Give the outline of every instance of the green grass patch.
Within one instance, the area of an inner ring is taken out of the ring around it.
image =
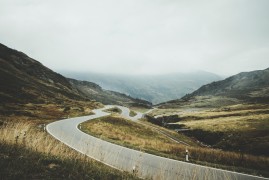
[[[129,114],[129,116],[134,117],[138,114],[136,112],[131,110]]]
[[[105,112],[108,112],[114,114],[121,114],[122,112],[122,110],[121,109],[117,107],[113,107],[113,108],[106,109]]]

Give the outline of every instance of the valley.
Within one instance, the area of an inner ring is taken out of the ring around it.
[[[182,97],[186,94],[192,92],[200,87],[205,84],[222,79],[222,77],[212,73],[201,71],[197,71],[186,73],[170,73],[162,75],[132,75],[102,74],[86,72],[76,72],[62,71],[61,73],[68,77],[76,78],[77,79],[90,81],[99,84],[103,89],[110,90],[120,92],[131,96],[132,97],[142,99],[150,102],[153,104],[157,104],[171,100],[178,99]]]
[[[206,163],[207,166],[201,166],[191,163],[187,163],[149,154],[140,150],[139,151],[114,144],[86,134],[78,130],[85,128],[84,121],[94,121],[98,118],[105,117],[103,126],[99,126],[95,123],[99,134],[100,130],[102,131],[103,127],[110,127],[100,135],[104,137],[110,136],[116,132],[115,134],[120,135],[118,137],[114,136],[113,141],[125,137],[121,135],[131,127],[132,131],[131,136],[126,139],[132,139],[136,142],[142,141],[135,136],[136,132],[133,127],[139,131],[140,137],[147,137],[151,132],[149,129],[143,132],[143,128],[138,128],[136,124],[132,124],[130,120],[123,120],[120,118],[107,117],[111,114],[105,112],[105,110],[110,109],[114,106],[107,106],[103,108],[94,110],[95,115],[73,118],[55,122],[48,125],[47,128],[48,132],[60,141],[82,153],[84,153],[88,156],[113,167],[122,169],[126,171],[132,172],[136,175],[143,178],[151,178],[155,179],[160,177],[171,178],[179,177],[181,176],[188,179],[197,176],[204,178],[231,178],[264,179],[261,177],[248,175],[209,167],[211,163]],[[254,162],[258,159],[248,156],[247,156],[242,159],[240,155],[239,156],[234,153],[230,153],[218,152],[211,149],[208,156],[212,157],[216,160],[220,161],[222,158],[231,160],[232,157],[237,166],[236,170],[246,171],[247,164],[243,163],[245,161],[251,162],[251,165],[258,164]],[[267,161],[259,158],[259,164],[266,168]],[[117,132],[117,128],[109,134],[112,129],[114,124],[118,126],[120,130]],[[252,170],[256,169],[252,167],[249,173],[262,173],[261,169],[256,172]],[[201,158],[202,152],[207,153],[201,149],[197,152]],[[196,150],[191,147],[187,147],[193,154]],[[124,116],[124,107],[119,107],[122,111],[121,116]],[[238,166],[240,162],[244,164],[242,167]],[[137,121],[139,117],[132,120]],[[149,145],[151,141],[148,139],[148,144]],[[112,125],[108,125],[110,120]],[[92,150],[88,151],[90,147]],[[100,119],[96,121],[100,122]],[[215,164],[214,167],[218,167]],[[220,166],[223,168],[226,166]],[[86,130],[89,132],[87,127]],[[229,161],[224,161],[228,163]]]
[[[0,44],[0,101],[0,116],[1,150],[0,154],[1,176],[10,177],[41,178],[45,176],[56,178],[70,177],[83,179],[88,178],[99,179],[111,177],[115,179],[138,179],[138,173],[146,177],[145,172],[136,170],[133,174],[130,166],[122,172],[115,169],[124,169],[124,164],[114,169],[116,165],[109,165],[113,168],[101,164],[93,159],[106,163],[107,151],[103,151],[94,144],[90,145],[91,141],[87,141],[87,152],[91,158],[85,156],[77,151],[84,142],[80,142],[81,137],[90,138],[85,134],[71,125],[79,125],[83,118],[81,130],[93,136],[91,140],[105,143],[108,150],[112,147],[125,149],[121,151],[134,152],[138,159],[143,155],[153,163],[161,156],[169,159],[165,159],[168,168],[175,159],[177,166],[185,168],[185,152],[187,147],[190,154],[188,164],[192,167],[198,167],[219,174],[220,170],[212,169],[210,167],[218,168],[260,176],[269,177],[267,168],[269,164],[268,151],[269,133],[269,122],[268,89],[269,69],[241,73],[219,81],[220,78],[212,74],[200,73],[200,84],[197,84],[194,77],[181,74],[180,76],[173,75],[175,79],[167,84],[160,95],[155,90],[158,79],[150,81],[145,78],[150,84],[138,86],[139,81],[130,81],[128,88],[135,92],[131,96],[128,90],[125,94],[110,90],[106,90],[96,83],[67,78],[51,70],[23,53]],[[182,86],[177,80],[184,81],[184,75],[189,84],[187,92],[169,85],[174,84]],[[75,133],[79,134],[75,150],[65,146],[70,144]],[[44,131],[45,126],[50,127],[51,124],[59,124],[51,135]],[[115,157],[108,156],[108,159],[123,158],[124,154],[118,153]],[[171,89],[178,96],[172,96],[166,88]],[[105,107],[110,107],[104,113],[97,110]],[[142,86],[154,88],[149,91],[140,87]],[[119,108],[106,105],[119,105],[125,107]],[[65,118],[70,124],[61,124]],[[163,102],[171,97],[175,97],[174,100]],[[71,165],[75,165],[72,171],[68,172]],[[5,168],[15,166],[14,163],[19,164],[16,168]],[[119,85],[115,81],[109,82],[117,86]],[[31,161],[35,162],[35,169],[32,165]],[[167,97],[161,95],[167,92]],[[137,92],[145,94],[135,95]],[[148,98],[150,93],[153,98]],[[58,140],[54,139],[57,134]],[[88,121],[87,117],[93,119]],[[73,130],[67,132],[68,128]],[[142,162],[141,166],[147,164]],[[25,168],[22,164],[26,164]]]
[[[74,1],[0,0],[0,180],[164,180],[269,180],[269,5],[269,0],[223,0],[183,1],[169,0],[93,1],[82,0]]]
[[[104,91],[101,87],[96,84],[88,82],[72,81],[46,67],[37,61],[29,57],[23,53],[0,44],[0,138],[0,177],[6,179],[44,179],[45,177],[50,179],[86,179],[90,178],[97,179],[136,179],[138,178],[130,174],[119,171],[91,159],[68,147],[56,140],[44,130],[46,124],[62,119],[93,114],[92,110],[103,107],[105,103],[110,103],[135,107],[136,108],[148,108],[152,104],[120,93],[109,91]]]

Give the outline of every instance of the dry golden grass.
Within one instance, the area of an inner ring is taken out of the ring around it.
[[[99,103],[88,101],[90,102],[77,101],[73,101],[69,100],[61,104],[34,104],[30,103],[26,104],[11,104],[13,103],[8,104],[0,105],[0,121],[7,121],[4,119],[8,119],[8,121],[13,120],[19,119],[35,121],[42,122],[49,122],[69,117],[73,117],[87,115],[92,114],[92,109],[103,107],[103,105]]]
[[[30,122],[10,122],[1,127],[0,130],[1,137],[0,141],[9,144],[13,144],[22,145],[29,149],[39,152],[45,153],[47,154],[56,155],[59,157],[64,158],[68,158],[68,156],[70,156],[74,158],[80,158],[77,153],[73,151],[63,144],[56,140],[41,129],[38,129],[34,123]]]
[[[146,126],[150,128],[154,131],[159,131],[163,132],[169,136],[174,138],[180,141],[182,141],[190,145],[191,146],[196,147],[201,145],[194,140],[193,139],[186,136],[181,133],[179,133],[173,130],[165,128],[164,127],[153,124],[147,121],[147,119],[143,118],[141,119],[139,119],[141,120],[137,122],[140,123],[141,123]]]
[[[0,176],[12,179],[17,179],[20,177],[27,179],[42,177],[41,179],[55,177],[54,179],[67,179],[108,179],[112,178],[119,179],[135,179],[135,177],[123,172],[114,169],[95,161],[88,157],[68,147],[52,137],[52,136],[42,130],[41,124],[47,124],[56,120],[63,119],[69,117],[80,116],[92,114],[92,110],[103,106],[102,104],[95,102],[70,101],[68,100],[60,104],[6,104],[0,105],[0,145],[2,148],[0,151]],[[46,167],[52,163],[48,163],[53,161],[52,165],[54,166],[56,161],[56,167]],[[23,157],[22,161],[16,157]]]
[[[80,153],[79,153],[63,144],[58,141],[51,136],[47,133],[42,130],[37,128],[35,123],[24,121],[14,121],[3,124],[0,129],[0,144],[6,148],[13,147],[20,149],[23,148],[30,152],[43,154],[49,158],[55,157],[62,162],[69,162],[70,172],[74,173],[78,175],[78,177],[84,177],[83,175],[79,175],[84,172],[89,171],[89,168],[92,169],[89,177],[100,178],[109,179],[109,177],[113,177],[117,179],[131,179],[136,178],[126,173],[124,173],[104,165],[91,159]],[[28,173],[31,173],[31,170],[27,170]],[[54,166],[59,166],[56,164],[51,164]],[[11,168],[10,173],[14,173]],[[18,161],[18,163],[24,161]],[[12,176],[12,174],[6,174]],[[24,169],[28,167],[23,167]]]
[[[202,164],[206,163],[212,166],[217,167],[221,167],[232,170],[236,169],[236,170],[254,174],[257,172],[265,174],[267,173],[267,168],[269,164],[269,159],[265,157],[260,157],[249,155],[243,155],[240,153],[231,152],[227,152],[215,149],[202,147],[186,147],[185,145],[175,143],[162,135],[155,132],[150,128],[144,126],[140,124],[117,117],[106,117],[95,120],[88,121],[82,124],[82,130],[85,132],[101,138],[108,141],[128,147],[171,158],[182,160],[185,158],[185,152],[186,148],[188,148],[190,155],[191,162],[199,163]]]
[[[233,106],[223,109],[216,109],[209,111],[202,111],[198,113],[188,114],[184,114],[179,117],[180,121],[176,123],[183,127],[191,130],[184,133],[188,135],[194,137],[200,141],[211,145],[216,148],[220,148],[225,150],[241,152],[248,153],[248,154],[268,156],[269,138],[269,110],[268,106],[240,105]]]
[[[222,108],[191,108],[187,107],[177,108],[159,109],[155,109],[147,115],[154,116],[162,116],[179,115],[181,119],[187,119],[190,117],[189,119],[200,118],[210,118],[226,116],[234,116],[252,114],[257,114],[267,112],[268,114],[269,110],[269,106],[267,105],[260,105],[239,104],[235,105],[229,106]]]
[[[231,117],[229,118],[236,117],[249,116],[251,119],[251,117],[255,117],[257,115],[268,114],[269,112],[269,108],[267,109],[237,109],[231,110],[233,109],[228,108],[228,110],[219,109],[203,110],[198,111],[194,112],[183,112],[179,114],[179,119],[184,120],[193,120],[208,119],[212,119],[226,117]]]
[[[89,133],[93,133],[98,136],[102,138],[108,138],[122,144],[130,145],[131,146],[134,144],[139,149],[143,150],[150,149],[154,149],[161,146],[163,143],[172,144],[173,144],[173,142],[162,135],[158,133],[153,131],[149,128],[143,127],[142,125],[114,116],[113,118],[107,117],[87,122],[82,124],[82,130],[87,132]],[[162,147],[162,151],[167,151],[165,150],[167,149]]]
[[[217,132],[215,131],[224,132],[228,132],[235,131],[233,132],[244,131],[267,130],[269,130],[269,114],[260,114],[256,115],[238,116],[226,117],[214,118],[210,119],[200,120],[186,121],[178,122],[178,124],[182,124],[193,129],[202,129],[206,131],[210,131]]]

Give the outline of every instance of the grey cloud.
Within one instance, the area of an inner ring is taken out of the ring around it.
[[[49,67],[56,70],[89,71],[115,73],[127,73],[131,74],[148,73],[167,73],[199,69],[227,75],[249,70],[269,68],[268,56],[269,40],[269,10],[269,1],[265,0],[227,0],[223,1],[217,0],[185,1],[169,0],[151,0],[147,1],[141,0],[120,0],[112,1],[108,0],[92,1],[80,0],[76,1],[66,0],[48,1],[34,0],[1,0],[0,5],[0,42],[22,51],[40,61]]]

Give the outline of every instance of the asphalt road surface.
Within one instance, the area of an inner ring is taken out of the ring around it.
[[[105,108],[94,110],[94,115],[73,118],[57,121],[47,125],[47,130],[52,136],[72,148],[92,158],[117,169],[133,173],[142,178],[157,179],[169,179],[173,180],[180,179],[214,179],[218,180],[225,179],[231,180],[236,179],[240,180],[267,179],[265,178],[239,173],[213,168],[165,158],[142,152],[117,145],[105,141],[89,135],[79,130],[78,125],[85,121],[109,115],[111,114],[103,111],[104,110],[115,106],[106,106]],[[118,106],[122,111],[122,116],[129,119],[134,120],[141,118],[143,114],[139,113],[134,117],[130,117],[129,114],[130,110],[127,108]]]

